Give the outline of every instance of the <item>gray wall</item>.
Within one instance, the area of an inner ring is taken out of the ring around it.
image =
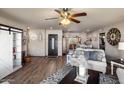
[[[93,42],[91,43],[93,43],[93,47],[98,48],[99,48],[99,33],[104,32],[105,32],[106,35],[110,29],[113,28],[118,28],[120,30],[121,34],[121,41],[124,42],[124,22],[122,22],[112,25],[106,27],[99,30],[93,32],[88,35],[88,36],[92,38]],[[118,49],[118,45],[114,46],[110,45],[107,41],[106,39],[105,42],[105,46],[106,50],[105,51],[106,55],[107,55],[117,58],[123,57],[124,59],[124,52],[119,50]]]

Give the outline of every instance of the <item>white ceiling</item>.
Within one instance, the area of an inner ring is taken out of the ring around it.
[[[53,8],[1,8],[0,11],[0,16],[7,18],[8,18],[15,21],[20,22],[20,23],[35,29],[44,28],[50,29],[51,26],[54,29],[61,29],[61,28],[65,30],[76,31],[86,31],[87,29],[91,31],[96,30],[103,27],[107,25],[113,24],[124,20],[124,8],[79,8],[73,8],[70,10],[72,14],[75,13],[82,12],[86,12],[87,14],[87,16],[83,17],[78,17],[77,20],[78,18],[81,22],[82,23],[78,24],[71,22],[67,27],[63,27],[58,25],[59,21],[58,19],[54,20],[45,21],[44,19],[54,17],[59,17],[59,15],[55,12]]]

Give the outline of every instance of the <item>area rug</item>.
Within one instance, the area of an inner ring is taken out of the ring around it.
[[[119,81],[117,77],[115,76],[110,75],[106,74],[104,74],[100,73],[99,82],[101,84],[119,84]]]
[[[69,64],[67,64],[62,68],[58,70],[58,71],[47,77],[48,78],[40,82],[40,84],[57,84],[70,72],[73,68],[74,67]],[[99,78],[99,84],[119,84],[118,78],[114,76],[106,74],[104,74],[100,73]]]
[[[69,64],[67,64],[62,68],[60,69],[55,73],[47,77],[48,78],[40,82],[40,84],[57,84],[70,72],[73,68],[74,67]]]

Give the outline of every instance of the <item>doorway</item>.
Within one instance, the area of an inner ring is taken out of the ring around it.
[[[48,37],[48,56],[58,56],[58,35],[56,34],[49,34]]]
[[[100,33],[99,36],[99,48],[105,50],[105,33]]]

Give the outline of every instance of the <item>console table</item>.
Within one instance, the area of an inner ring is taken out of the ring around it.
[[[114,72],[113,70],[115,65],[116,66],[124,67],[124,62],[123,62],[119,59],[111,61],[111,73],[113,76]]]

